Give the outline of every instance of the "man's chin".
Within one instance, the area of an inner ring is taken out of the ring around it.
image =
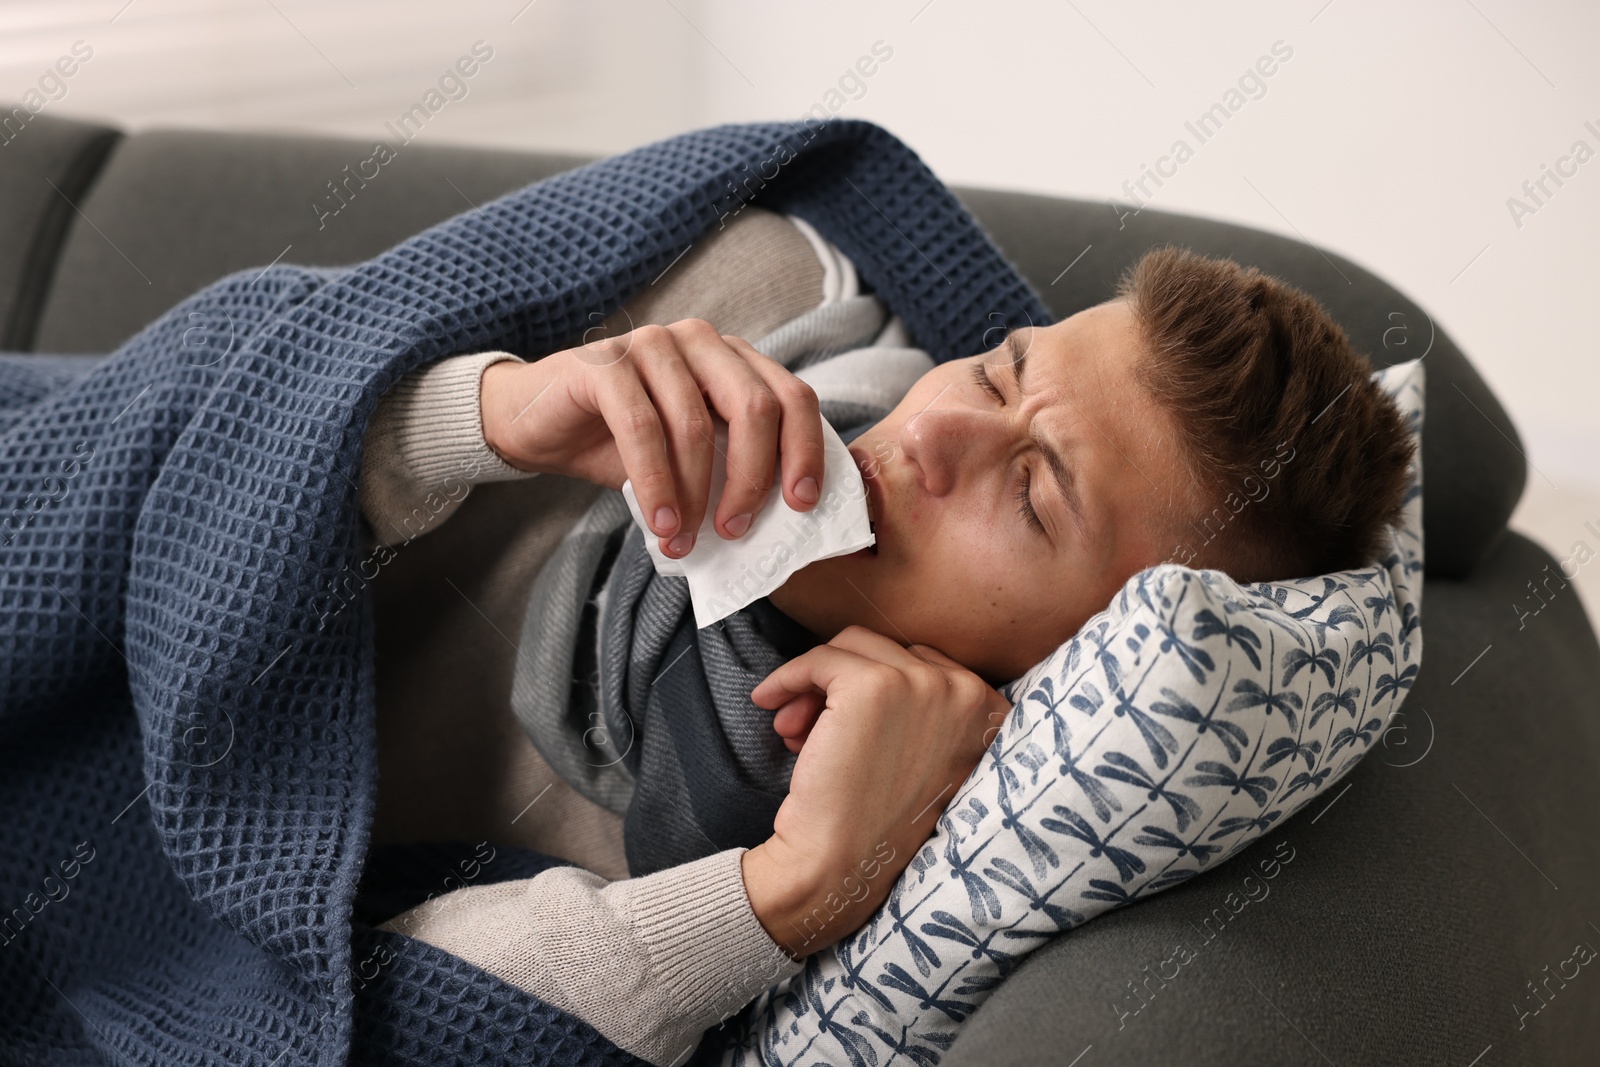
[[[861,549],[855,552],[813,561],[790,576],[785,585],[803,585],[816,592],[829,589],[831,583],[839,583],[843,576],[853,576],[860,573],[862,566],[869,561]],[[843,587],[838,593],[849,592],[848,587]]]
[[[775,602],[788,601],[798,606],[803,605],[830,617],[859,614],[855,609],[862,604],[862,597],[872,600],[872,592],[883,575],[881,561],[868,548],[813,561],[796,571],[771,595]]]
[[[871,607],[875,559],[857,552],[814,561],[791,574],[768,598],[774,606],[824,640],[863,615],[863,608],[870,614],[876,614]]]

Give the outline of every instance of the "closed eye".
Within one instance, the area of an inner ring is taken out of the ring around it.
[[[987,375],[987,365],[983,360],[979,360],[972,365],[975,379],[980,386],[994,398],[997,402],[1004,403],[1003,396]]]
[[[1031,502],[1031,474],[1025,470],[1023,481],[1016,495],[1019,506],[1019,512],[1029,526],[1042,535],[1046,535],[1046,530],[1036,510]],[[973,364],[974,377],[977,383],[999,403],[1004,404],[1003,396],[987,375],[986,363],[981,360]]]

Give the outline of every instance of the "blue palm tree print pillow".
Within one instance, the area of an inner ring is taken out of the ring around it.
[[[1014,706],[989,748],[873,919],[746,1007],[722,1062],[733,1065],[881,1064],[897,1058],[934,1067],[967,1021],[1030,951],[1099,915],[1214,869],[1339,781],[1378,739],[1418,675],[1421,653],[1422,538],[1420,445],[1424,368],[1414,360],[1373,376],[1396,401],[1418,443],[1401,523],[1385,559],[1373,567],[1288,582],[1239,585],[1222,573],[1163,563],[1131,578],[1111,604],[1054,654],[1003,689]]]

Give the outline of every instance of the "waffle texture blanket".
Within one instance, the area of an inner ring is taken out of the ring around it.
[[[831,121],[808,128],[785,123],[726,126],[685,134],[537,183],[442,223],[366,263],[334,270],[279,266],[229,276],[184,301],[91,369],[33,355],[0,355],[0,799],[8,816],[0,862],[0,1061],[38,1063],[637,1063],[580,1021],[426,945],[352,922],[374,805],[375,762],[371,608],[324,619],[315,607],[359,553],[355,480],[363,429],[380,396],[411,368],[459,352],[502,348],[530,359],[578,342],[582,332],[655,278],[693,241],[750,200],[803,217],[840,248],[936,360],[981,350],[986,329],[1052,321],[1041,302],[941,183],[904,144],[870,123]]]

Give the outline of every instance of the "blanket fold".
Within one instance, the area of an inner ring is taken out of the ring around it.
[[[689,244],[751,198],[803,217],[836,244],[936,360],[977,352],[993,326],[1050,323],[1050,314],[953,197],[906,146],[870,123],[833,120],[810,128],[781,123],[724,126],[681,135],[542,181],[441,223],[368,262],[338,270],[283,266],[228,276],[178,305],[85,374],[36,366],[25,354],[0,357],[0,724],[0,792],[10,817],[0,873],[0,1048],[29,1063],[342,1063],[425,1059],[446,1033],[452,1057],[480,1063],[635,1063],[578,1020],[411,940],[357,933],[390,960],[354,989],[352,906],[366,854],[376,788],[371,606],[325,618],[315,607],[360,559],[356,481],[363,429],[379,397],[411,368],[461,351],[503,349],[531,359],[577,342],[586,327],[646,285]]]

